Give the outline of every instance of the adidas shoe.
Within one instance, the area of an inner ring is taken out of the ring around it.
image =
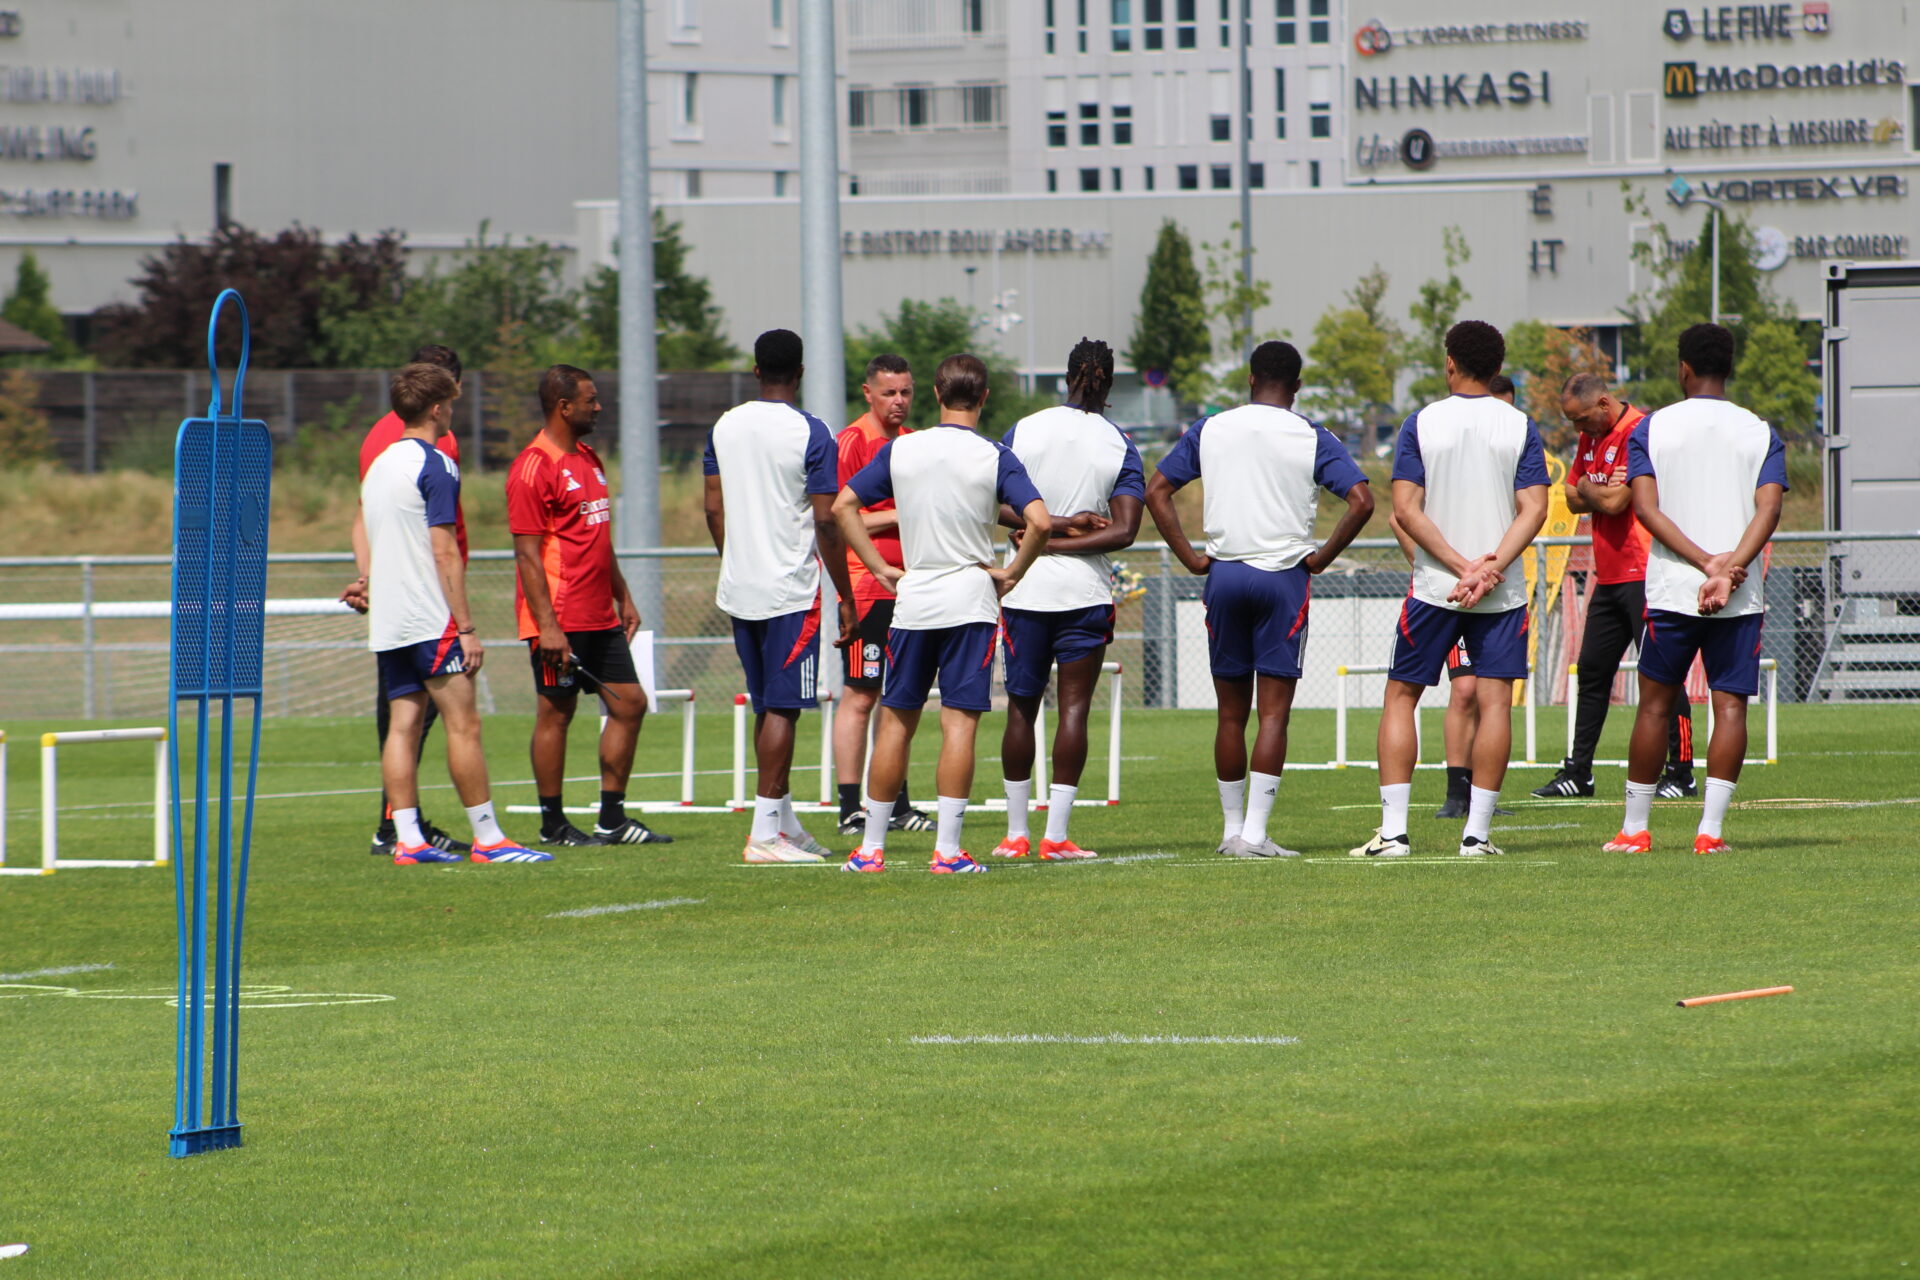
[[[569,822],[563,822],[558,827],[550,829],[543,824],[537,843],[564,847],[584,847],[605,845],[607,841],[596,836],[585,833]]]
[[[396,841],[393,847],[393,864],[397,866],[440,863],[454,863],[462,860],[462,855],[445,852],[428,843],[412,846]]]
[[[593,835],[586,843],[611,845],[628,844],[669,844],[674,842],[671,836],[656,832],[632,817],[627,817],[619,824],[611,828],[596,824]]]
[[[1350,850],[1350,857],[1405,857],[1410,855],[1410,842],[1405,834],[1389,838],[1377,830],[1374,835],[1365,845]]]
[[[550,853],[532,850],[509,840],[504,840],[492,845],[475,844],[469,856],[474,863],[533,863],[550,862],[554,860]]]
[[[1094,859],[1100,856],[1095,852],[1082,849],[1069,839],[1057,841],[1043,838],[1040,846],[1039,859],[1045,861]]]
[[[861,873],[885,873],[884,849],[877,850],[871,855],[866,854],[862,848],[855,848],[841,867],[842,872]]]
[[[1691,773],[1683,774],[1668,772],[1661,777],[1656,788],[1655,797],[1662,799],[1676,799],[1693,798],[1698,795],[1698,787]]]
[[[464,856],[470,853],[472,849],[471,843],[458,840],[433,824],[422,819],[420,823],[421,830],[428,843],[439,850],[459,856]]]
[[[1649,829],[1636,833],[1630,834],[1622,830],[1602,847],[1602,852],[1617,853],[1651,853],[1651,834]]]
[[[986,866],[975,862],[966,851],[962,851],[950,857],[935,854],[929,865],[929,872],[936,874],[985,873],[990,869]]]
[[[1003,838],[992,852],[992,856],[999,858],[1016,859],[1028,857],[1031,851],[1031,846],[1029,836]]]
[[[915,808],[894,812],[889,823],[889,831],[924,832],[933,830],[936,824],[934,818],[925,811]]]
[[[1704,855],[1731,851],[1731,847],[1723,838],[1699,834],[1694,842],[1693,851],[1696,855]]]
[[[791,845],[805,852],[814,854],[823,860],[833,856],[832,851],[820,843],[809,833],[803,830],[798,832],[783,832],[780,837]]]
[[[866,818],[864,811],[857,811],[851,814],[843,816],[839,819],[837,828],[838,834],[845,836],[863,836],[865,832]]]
[[[1594,785],[1590,770],[1584,773],[1576,771],[1572,760],[1568,759],[1548,782],[1532,791],[1533,797],[1546,799],[1559,798],[1592,797],[1595,793]]]
[[[776,835],[773,839],[765,841],[749,841],[743,851],[743,861],[752,864],[780,864],[819,863],[824,861],[823,857],[797,847],[783,837]]]
[[[1458,857],[1502,856],[1505,851],[1486,840],[1474,837],[1464,837],[1459,847]]]

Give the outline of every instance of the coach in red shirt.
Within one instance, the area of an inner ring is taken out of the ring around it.
[[[1581,430],[1575,458],[1564,483],[1569,509],[1590,516],[1594,584],[1589,593],[1577,675],[1579,699],[1572,752],[1553,779],[1532,793],[1538,798],[1593,796],[1592,763],[1609,708],[1613,681],[1629,645],[1639,646],[1645,623],[1645,580],[1650,538],[1633,514],[1626,478],[1627,440],[1645,412],[1616,398],[1600,376],[1583,372],[1569,378],[1563,390],[1562,414]],[[1692,726],[1688,703],[1682,697],[1669,730],[1669,757],[1657,794],[1669,799],[1696,794],[1692,771]]]
[[[357,505],[351,537],[358,575],[339,598],[360,613],[367,613],[367,578],[371,558],[363,513]],[[375,423],[364,438],[359,454],[358,473],[362,482],[375,459],[402,436],[406,425],[391,410]],[[464,368],[455,351],[443,345],[429,344],[416,349],[408,364],[430,364],[447,370],[458,384]],[[383,789],[379,822],[369,850],[375,856],[392,857],[396,849],[396,835],[388,799]],[[382,753],[390,730],[390,708],[384,678],[377,675],[375,727]],[[421,816],[420,826],[429,843],[444,851],[459,854],[470,853],[470,844],[455,839]],[[455,536],[463,564],[468,556],[468,540],[463,511],[456,502]],[[435,447],[458,466],[460,446],[450,430],[435,440]],[[439,712],[430,698],[426,704],[421,735],[421,749]]]

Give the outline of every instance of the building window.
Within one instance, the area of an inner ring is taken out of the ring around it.
[[[789,194],[789,174],[785,171],[776,171],[774,175],[774,197],[783,198]]]
[[[1214,142],[1226,142],[1231,140],[1231,100],[1232,86],[1230,73],[1225,71],[1209,72],[1210,118],[1210,140]]]
[[[1309,164],[1309,186],[1318,189],[1321,185],[1321,164],[1319,160],[1311,160]]]
[[[675,43],[698,43],[700,39],[700,0],[672,0],[672,29],[670,40]]]
[[[1048,55],[1056,55],[1056,19],[1055,10],[1056,0],[1044,0],[1043,11],[1044,43],[1044,52]]]
[[[1143,33],[1144,48],[1148,51],[1159,51],[1164,49],[1164,10],[1165,0],[1142,0],[1144,28]]]
[[[1115,104],[1112,109],[1112,143],[1117,146],[1130,146],[1133,141],[1132,105]]]
[[[789,77],[779,74],[771,76],[772,101],[771,106],[771,120],[774,134],[777,139],[783,139],[789,135],[787,112],[787,84]]]
[[[1323,45],[1330,43],[1329,0],[1309,0],[1309,43]]]
[[[698,139],[699,135],[699,72],[686,72],[681,77],[680,92],[676,102],[675,137],[682,140]]]
[[[1280,67],[1275,69],[1275,116],[1276,138],[1283,140],[1287,137],[1286,116],[1286,71]]]
[[[1155,169],[1151,166],[1144,166],[1143,171],[1143,189],[1150,192],[1156,190],[1155,175]]]
[[[1185,191],[1193,191],[1199,189],[1198,165],[1184,164],[1177,167],[1178,183],[1179,189]]]
[[[788,12],[786,0],[770,0],[770,43],[777,46],[785,46],[790,43],[791,34],[787,19]]]
[[[1248,169],[1247,187],[1253,190],[1260,190],[1265,188],[1264,162],[1250,162]]]
[[[1197,0],[1175,0],[1176,48],[1189,50],[1197,48]]]
[[[1089,0],[1075,0],[1076,8],[1076,35],[1077,51],[1085,54],[1089,50],[1088,25],[1088,16]]]
[[[1212,189],[1219,190],[1232,189],[1232,167],[1228,165],[1212,165],[1210,169],[1210,180]]]
[[[702,175],[700,170],[690,169],[685,172],[685,194],[688,199],[700,199],[702,195]]]
[[[1046,111],[1046,137],[1048,147],[1065,147],[1068,142],[1067,99],[1067,83],[1064,77],[1047,77],[1044,82],[1044,100]]]
[[[1122,169],[1118,166],[1114,166],[1111,170],[1111,189],[1116,192],[1121,191],[1123,186]]]
[[[1296,5],[1298,0],[1275,0],[1276,26],[1275,43],[1282,46],[1291,46],[1297,43]]]
[[[986,33],[985,10],[985,0],[961,0],[962,16],[962,28],[965,34],[972,36],[980,36]]]
[[[870,124],[869,107],[869,90],[864,88],[851,88],[848,97],[848,128],[857,130],[866,128]]]
[[[1083,192],[1098,192],[1100,188],[1100,170],[1096,167],[1091,168],[1083,168],[1079,170],[1079,189]]]
[[[1079,95],[1078,112],[1080,145],[1097,147],[1100,143],[1100,105],[1098,99],[1098,80],[1093,77],[1082,77],[1079,82]]]
[[[1110,0],[1111,47],[1114,53],[1126,53],[1132,50],[1131,0]]]
[[[1058,189],[1058,175],[1057,170],[1051,169],[1046,170],[1046,189],[1048,193],[1057,193]]]
[[[1232,48],[1231,27],[1231,7],[1235,0],[1218,0],[1219,6],[1219,25],[1218,32],[1219,44],[1221,48]]]
[[[900,89],[900,99],[902,123],[907,129],[923,129],[932,125],[932,89],[925,86],[907,86]]]
[[[1333,89],[1333,73],[1331,67],[1313,67],[1308,69],[1308,85],[1310,138],[1331,138],[1331,101]]]
[[[1312,103],[1310,107],[1310,136],[1314,138],[1331,138],[1330,103]]]
[[[1004,86],[996,84],[973,84],[959,86],[963,124],[976,127],[1002,125],[1004,121],[1002,106]]]

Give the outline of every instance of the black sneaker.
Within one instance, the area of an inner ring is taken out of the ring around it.
[[[669,844],[674,842],[671,836],[656,832],[632,817],[628,817],[615,827],[607,828],[597,824],[593,836],[584,843],[612,845],[621,844]]]
[[[422,821],[421,830],[428,844],[441,851],[463,856],[470,854],[472,850],[471,844],[456,839],[430,822]]]
[[[397,834],[385,831],[377,831],[372,839],[369,852],[373,857],[383,857],[391,859],[397,851]]]
[[[837,827],[838,834],[845,836],[860,836],[865,834],[866,816],[864,811],[856,811],[851,814],[840,818]]]
[[[1591,797],[1596,793],[1590,772],[1575,772],[1571,759],[1565,761],[1554,777],[1542,786],[1533,790],[1531,794],[1538,799]]]
[[[936,824],[934,818],[923,810],[909,808],[903,811],[896,811],[892,816],[889,823],[889,831],[924,832],[933,830]]]
[[[1682,774],[1669,772],[1664,774],[1657,784],[1656,797],[1663,799],[1673,799],[1692,798],[1698,795],[1698,787],[1691,773]]]
[[[1432,815],[1437,819],[1463,819],[1469,815],[1469,803],[1466,797],[1449,795],[1441,808]]]
[[[605,845],[607,841],[581,831],[571,823],[563,821],[557,828],[549,829],[544,824],[536,843],[565,847],[584,847]]]

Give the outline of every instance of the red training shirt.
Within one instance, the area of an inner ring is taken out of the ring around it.
[[[612,588],[614,564],[609,493],[601,460],[585,443],[578,444],[573,452],[562,452],[542,430],[515,460],[506,477],[506,493],[509,528],[514,535],[540,536],[540,558],[557,620],[564,632],[609,630],[620,626]],[[537,639],[540,629],[527,605],[520,579],[516,572],[516,606],[520,639]]]
[[[359,478],[363,483],[367,472],[375,460],[388,448],[402,438],[406,426],[395,413],[389,412],[374,424],[363,441],[359,456]],[[468,541],[462,506],[456,501],[455,536],[463,564],[468,560]],[[458,465],[459,449],[456,437],[448,431],[435,442],[436,448]]]
[[[839,482],[843,487],[881,451],[891,438],[870,410],[841,432],[837,439]],[[894,593],[871,574],[850,547],[846,552],[857,612],[864,615],[874,602],[894,599]],[[872,534],[872,540],[886,564],[905,568],[898,526],[892,529]],[[887,499],[862,511],[892,511],[895,505],[892,499]],[[900,434],[909,434],[904,427]]]
[[[1596,581],[1602,584],[1642,581],[1645,577],[1651,537],[1629,508],[1618,515],[1589,513]],[[1568,472],[1567,483],[1570,490],[1575,489],[1582,478],[1606,486],[1613,471],[1626,463],[1629,434],[1646,414],[1629,404],[1614,427],[1603,438],[1581,433],[1573,467]]]

